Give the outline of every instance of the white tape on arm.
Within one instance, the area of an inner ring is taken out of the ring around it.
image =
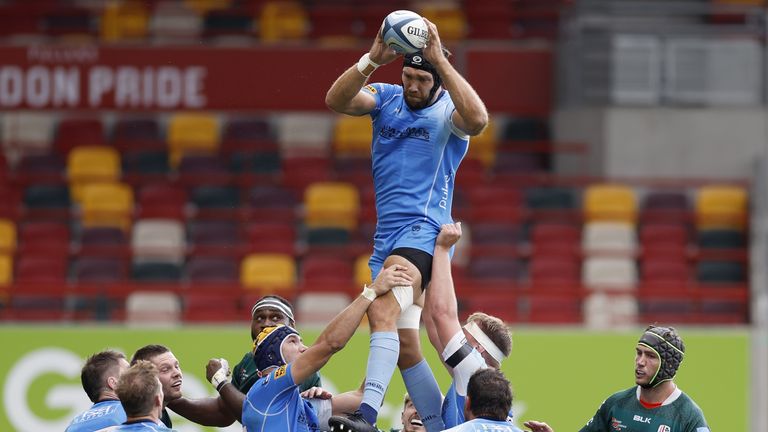
[[[363,76],[368,77],[377,69],[380,65],[370,60],[370,53],[366,53],[362,55],[357,64],[357,69]]]

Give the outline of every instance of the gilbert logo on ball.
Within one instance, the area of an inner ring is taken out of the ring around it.
[[[414,12],[407,10],[398,10],[389,14],[384,20],[381,31],[381,36],[385,43],[399,53],[404,54],[409,54],[421,50],[427,43],[429,32],[426,24],[420,15]]]

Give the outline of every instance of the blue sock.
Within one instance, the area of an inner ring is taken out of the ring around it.
[[[433,373],[426,360],[422,359],[418,364],[407,369],[400,370],[409,395],[425,427],[428,432],[441,431],[446,429],[441,416],[442,400],[442,395]]]
[[[376,332],[371,334],[370,341],[370,348],[366,372],[366,378],[362,402],[360,408],[363,417],[371,424],[375,424],[379,410],[382,404],[386,390],[396,367],[399,354],[399,338],[397,332]]]

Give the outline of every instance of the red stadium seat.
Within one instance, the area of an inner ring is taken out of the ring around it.
[[[97,118],[72,118],[62,120],[58,126],[54,142],[54,147],[59,154],[63,156],[67,155],[71,149],[77,146],[92,145],[104,145],[106,141],[103,125],[101,119]]]

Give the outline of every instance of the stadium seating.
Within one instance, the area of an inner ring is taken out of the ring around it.
[[[119,183],[95,183],[82,186],[82,213],[81,222],[84,227],[109,226],[118,227],[127,231],[131,225],[134,199],[132,189],[127,185]]]
[[[262,41],[269,42],[276,42],[280,41],[302,39],[307,36],[310,26],[309,18],[306,10],[300,2],[296,1],[266,1],[262,7],[261,13],[259,17],[259,34]]]
[[[372,126],[370,118],[366,116],[359,117],[347,116],[338,116],[334,125],[333,136],[333,150],[336,157],[363,156],[369,156],[371,151],[371,146]]]
[[[167,138],[168,145],[170,153],[170,162],[173,167],[177,167],[181,161],[183,156],[189,154],[212,154],[217,151],[220,143],[219,128],[219,124],[218,120],[215,116],[206,114],[176,114],[169,119]]]
[[[286,297],[293,297],[293,292],[297,282],[297,271],[295,261],[291,255],[281,254],[263,254],[255,253],[247,255],[241,262],[240,273],[240,282],[243,287],[250,290],[258,290],[263,295],[269,293],[287,293]]]
[[[587,187],[584,192],[584,204],[583,202],[585,220],[590,221],[618,221],[622,222],[635,223],[637,218],[637,202],[635,193],[630,186],[618,184],[595,184]]]
[[[699,188],[695,203],[696,221],[698,229],[720,228],[728,228],[741,229],[745,228],[747,213],[747,192],[744,188],[739,186],[717,185],[708,185]]]
[[[183,261],[186,253],[186,244],[184,226],[178,220],[168,219],[139,219],[134,225],[131,238],[131,244],[134,260],[138,262],[168,262],[180,265]]]
[[[75,146],[70,151],[67,158],[67,177],[70,184],[71,195],[74,201],[78,203],[82,201],[83,187],[85,184],[96,183],[110,183],[119,181],[121,173],[120,169],[121,165],[119,153],[113,148],[102,146]]]
[[[311,229],[320,228],[341,228],[351,231],[357,227],[360,203],[358,190],[353,184],[337,182],[321,182],[309,184],[305,191],[304,198],[305,217],[304,222],[307,228]]]

